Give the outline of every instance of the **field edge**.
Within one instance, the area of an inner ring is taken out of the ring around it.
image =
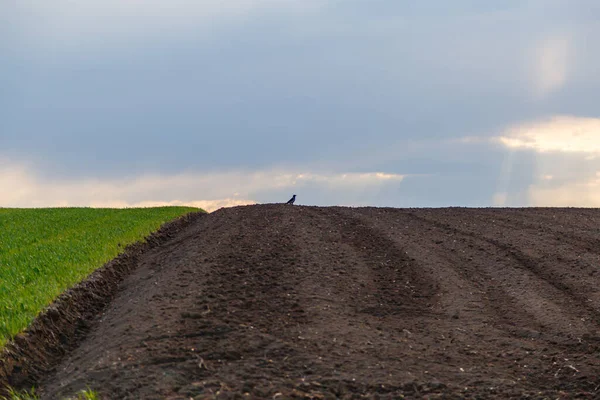
[[[83,339],[93,320],[110,302],[118,289],[120,282],[136,268],[138,259],[141,254],[170,240],[176,233],[208,214],[202,210],[186,214],[164,224],[156,231],[147,236],[144,240],[127,246],[122,253],[92,273],[84,280],[60,295],[55,301],[39,314],[27,329],[8,342],[0,351],[0,395],[6,387],[20,388],[31,387],[37,384],[40,378],[53,369],[66,353],[75,347]]]

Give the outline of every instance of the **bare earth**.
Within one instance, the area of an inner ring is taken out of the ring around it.
[[[92,324],[86,337],[42,382],[40,390],[48,400],[68,396],[87,386],[98,390],[105,399],[276,398],[580,398],[600,398],[600,210],[590,209],[389,209],[261,205],[224,209],[198,218],[164,244],[140,255],[136,270],[123,281],[113,301]]]

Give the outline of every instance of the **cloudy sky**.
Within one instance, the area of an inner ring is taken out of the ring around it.
[[[600,35],[600,2],[593,0],[55,0],[0,0],[0,207],[76,206],[126,206],[188,203],[214,209],[227,204],[284,202],[295,192],[298,204],[412,207],[435,206],[600,206],[600,55],[597,40]]]

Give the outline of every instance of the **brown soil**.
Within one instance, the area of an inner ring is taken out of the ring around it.
[[[136,269],[122,281],[117,294],[101,314],[85,326],[86,337],[42,378],[40,389],[46,399],[63,398],[89,386],[108,399],[169,399],[250,397],[255,398],[400,398],[596,398],[600,396],[600,209],[434,209],[330,208],[272,205],[227,208],[194,220],[165,243],[138,255]]]

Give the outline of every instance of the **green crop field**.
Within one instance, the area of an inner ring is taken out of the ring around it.
[[[126,245],[142,240],[166,222],[198,209],[183,207],[158,207],[154,208],[120,209],[61,208],[33,209],[0,209],[0,348],[13,336],[27,327],[39,312],[47,306],[60,294],[118,255]]]

